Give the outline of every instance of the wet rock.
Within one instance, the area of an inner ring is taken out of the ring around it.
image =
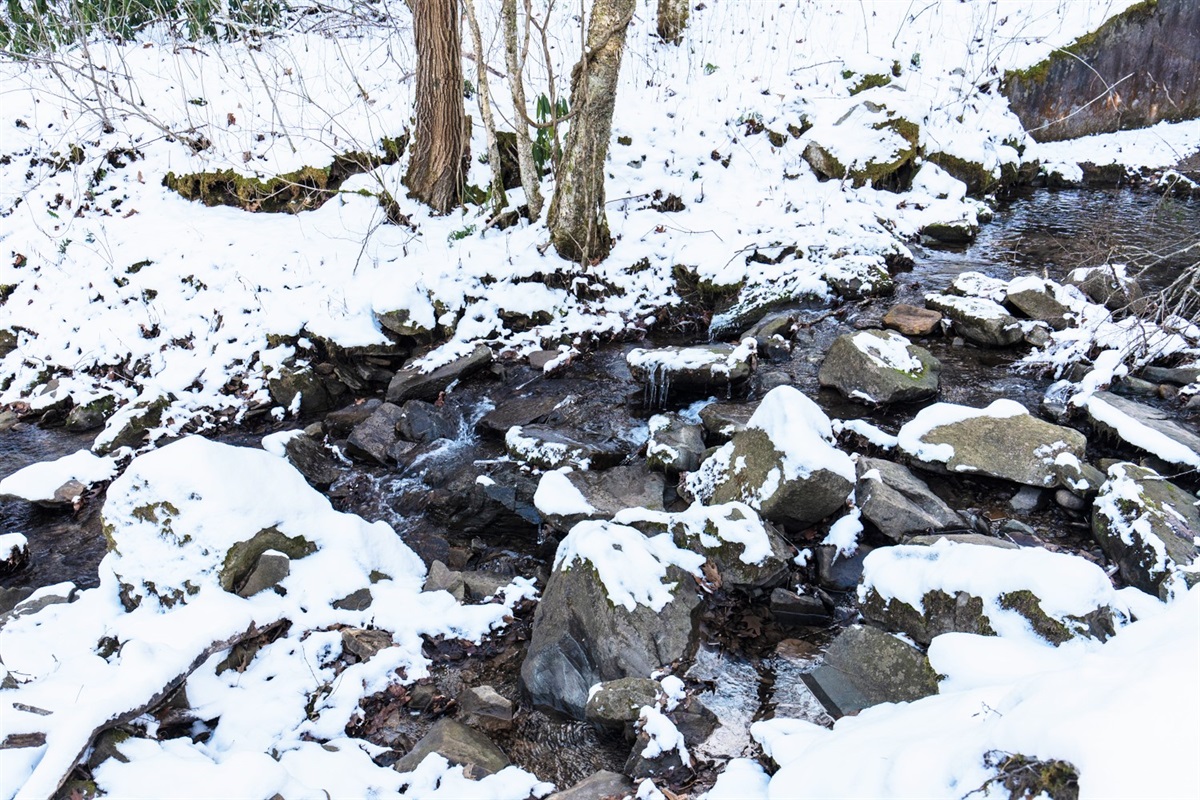
[[[857,462],[856,501],[864,518],[890,539],[898,541],[906,534],[964,526],[964,520],[943,501],[932,492],[927,485],[901,465],[880,459],[860,457]]]
[[[320,413],[332,407],[333,399],[323,379],[312,366],[294,360],[273,371],[267,378],[268,390],[272,399],[277,405],[289,410],[295,406],[299,413],[306,416]]]
[[[1056,299],[1043,280],[1033,277],[1011,283],[1007,292],[1006,302],[1028,318],[1045,322],[1056,331],[1065,330],[1070,324],[1070,310]]]
[[[1138,314],[1145,307],[1145,300],[1140,286],[1136,280],[1126,274],[1125,265],[1111,264],[1102,266],[1074,269],[1068,276],[1066,282],[1077,287],[1090,299],[1114,311],[1128,310]]]
[[[595,773],[586,779],[565,790],[549,795],[545,800],[609,800],[613,798],[620,798],[633,794],[635,790],[633,783],[625,775],[607,770],[602,770]]]
[[[687,423],[675,414],[660,414],[652,417],[649,422],[649,436],[646,447],[647,464],[650,469],[659,471],[671,476],[693,471],[699,466],[701,457],[705,450],[702,426]]]
[[[1089,471],[1083,461],[1087,441],[1078,431],[1036,419],[1022,406],[1012,400],[997,400],[984,409],[941,403],[926,407],[898,433],[900,448],[921,464],[953,473],[974,473],[1043,488],[1065,487],[1082,492],[1090,486]]]
[[[817,577],[819,583],[823,588],[839,592],[852,591],[858,584],[863,574],[863,560],[874,548],[860,544],[853,554],[840,554],[837,547],[829,545],[821,545],[815,548],[816,555]]]
[[[476,475],[474,465],[451,480],[445,487],[431,491],[427,497],[426,513],[431,521],[440,526],[473,535],[486,532],[489,536],[525,538],[534,537],[543,519],[532,502],[538,483],[538,478],[523,471],[520,463],[502,462],[488,467],[487,475]]]
[[[673,722],[679,732],[689,744],[699,744],[704,742],[716,729],[719,723],[718,717],[697,697],[689,695],[674,709],[667,714],[668,718]]]
[[[367,418],[355,426],[347,438],[347,453],[357,458],[375,461],[380,464],[394,463],[393,455],[388,451],[397,441],[396,425],[403,413],[402,407],[390,402],[385,402],[375,408]]]
[[[364,401],[327,413],[322,421],[323,430],[333,440],[344,439],[358,425],[365,421],[381,405],[382,401],[376,398],[371,398]]]
[[[614,439],[596,440],[542,425],[512,427],[505,436],[506,449],[510,457],[518,461],[540,469],[549,470],[570,466],[582,469],[604,469],[618,465],[629,452],[628,444]]]
[[[791,340],[795,331],[796,319],[794,314],[787,312],[777,312],[767,315],[737,338],[740,342],[750,337],[756,341],[758,357],[770,360],[784,360],[790,355],[792,348]]]
[[[136,401],[120,409],[109,419],[106,429],[99,434],[93,446],[93,451],[100,455],[106,455],[122,447],[140,447],[144,442],[150,429],[157,427],[160,423],[164,412],[173,400],[173,396],[163,396],[150,401],[144,400]]]
[[[801,627],[825,627],[833,621],[832,615],[820,598],[810,595],[801,595],[784,588],[775,588],[770,595],[770,608],[775,619],[783,626],[788,628]]]
[[[502,436],[513,426],[524,426],[543,421],[561,402],[561,398],[549,396],[526,396],[513,398],[498,404],[496,408],[484,415],[477,424],[477,429],[481,432]]]
[[[801,678],[833,718],[853,715],[866,708],[883,703],[910,702],[938,693],[937,676],[925,655],[915,648],[893,636],[868,626],[855,625],[848,628],[835,639],[825,654],[822,665],[812,672],[803,674]]]
[[[659,511],[663,509],[665,482],[661,474],[649,472],[645,466],[640,464],[615,467],[601,471],[553,471],[544,473],[533,501],[546,522],[559,530],[567,530],[576,523],[585,519],[607,519],[628,508],[642,508]]]
[[[897,304],[891,308],[883,318],[883,323],[887,328],[894,329],[907,336],[923,337],[932,334],[938,327],[942,319],[942,314],[936,311],[905,304]]]
[[[360,662],[368,661],[381,651],[393,645],[393,638],[391,633],[384,630],[356,628],[344,628],[341,632],[343,652],[353,656]]]
[[[328,489],[344,472],[343,468],[322,445],[305,434],[289,439],[285,446],[285,452],[287,459],[305,478],[313,487],[322,490]]]
[[[1168,481],[1152,470],[1123,461],[1109,467],[1108,477],[1095,501],[1092,517],[1092,533],[1107,555],[1118,567],[1121,576],[1127,583],[1152,594],[1167,595],[1174,585],[1190,586],[1200,581],[1197,561],[1200,556],[1200,509],[1194,496]]]
[[[1078,636],[1103,639],[1113,632],[1112,609],[1103,598],[1115,599],[1111,584],[1102,569],[1085,559],[1032,547],[1010,549],[941,540],[929,546],[900,545],[876,550],[865,560],[862,583],[858,591],[860,610],[865,618],[889,630],[903,632],[917,642],[927,646],[935,636],[954,631],[983,635],[1026,635],[1030,630],[1056,646]]]
[[[35,590],[34,587],[26,586],[18,586],[16,587],[0,587],[0,627],[2,627],[4,616],[14,609],[19,604],[31,596]]]
[[[403,404],[395,425],[396,433],[406,441],[423,444],[444,438],[452,438],[457,431],[457,422],[440,407],[422,400],[411,400]]]
[[[286,554],[275,550],[266,550],[258,558],[253,569],[236,592],[241,597],[250,597],[264,590],[274,588],[290,574],[290,560]]]
[[[725,442],[743,430],[756,409],[756,405],[733,403],[712,403],[705,406],[700,410],[699,415],[704,429],[716,442]]]
[[[854,468],[849,456],[834,447],[831,423],[815,403],[793,387],[779,387],[765,397],[743,431],[706,460],[687,480],[687,487],[697,499],[707,503],[745,502],[767,519],[780,524],[801,527],[820,520],[842,507],[853,486]]]
[[[78,433],[86,432],[103,427],[106,421],[115,410],[116,402],[113,396],[109,395],[88,403],[74,406],[68,414],[63,427],[68,431]]]
[[[448,717],[443,717],[437,721],[408,754],[395,763],[394,769],[401,773],[413,771],[430,754],[437,753],[453,764],[463,766],[466,776],[474,780],[496,773],[508,766],[510,762],[507,757],[487,736]]]
[[[602,727],[618,730],[624,730],[638,720],[642,706],[654,706],[661,691],[659,683],[649,678],[629,677],[602,683],[588,698],[585,708],[585,716],[586,720]]]
[[[521,682],[535,706],[560,712],[578,720],[584,719],[589,689],[595,684],[626,677],[645,677],[664,665],[694,653],[699,637],[699,617],[702,604],[692,575],[677,566],[658,561],[646,547],[643,535],[631,528],[600,522],[579,523],[559,546],[559,558],[572,551],[575,542],[591,538],[591,547],[621,548],[622,558],[635,558],[641,563],[655,562],[664,582],[645,604],[628,595],[615,603],[592,560],[573,559],[556,564],[534,618],[531,641],[521,671]]]
[[[1200,382],[1200,367],[1195,366],[1189,367],[1168,368],[1153,366],[1149,366],[1142,369],[1140,374],[1145,380],[1160,384],[1166,383],[1183,386],[1193,383]]]
[[[425,371],[418,365],[410,365],[399,371],[389,384],[386,396],[387,402],[400,404],[412,399],[433,401],[453,382],[476,373],[487,367],[492,362],[492,351],[485,345],[480,345],[469,354],[430,371]]]
[[[0,534],[0,576],[10,575],[22,569],[29,562],[29,553],[28,542],[25,536],[19,533]]]
[[[938,390],[941,364],[929,351],[912,344],[902,335],[889,331],[865,330],[838,337],[829,350],[818,374],[819,384],[835,388],[848,399],[875,404],[919,401],[935,396]]]
[[[652,407],[659,407],[665,404],[673,388],[693,392],[706,392],[723,389],[745,382],[753,371],[757,345],[753,339],[746,339],[740,345],[719,344],[651,349],[636,348],[627,353],[626,360],[633,377],[645,387],[647,399]]]
[[[1159,385],[1130,375],[1120,379],[1120,385],[1123,391],[1128,394],[1139,395],[1145,397],[1157,397],[1159,394]]]
[[[486,685],[466,689],[457,697],[462,723],[487,731],[498,731],[510,729],[513,724],[513,703],[498,693],[492,686]]]
[[[1169,463],[1192,468],[1200,467],[1200,436],[1173,420],[1169,414],[1153,407],[1109,392],[1096,392],[1083,405],[1090,421],[1100,430]]]
[[[928,307],[940,312],[953,322],[955,331],[967,339],[980,345],[996,347],[1010,346],[1023,340],[1024,334],[1019,321],[997,303],[981,297],[965,297],[940,293],[926,294],[925,300]]]
[[[921,228],[921,234],[937,242],[955,245],[962,245],[973,241],[978,232],[978,224],[964,219],[950,222],[937,222],[926,225]]]

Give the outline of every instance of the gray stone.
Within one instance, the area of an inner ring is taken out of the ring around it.
[[[322,378],[311,365],[301,364],[293,361],[282,366],[270,375],[267,380],[269,394],[276,404],[286,409],[291,409],[299,395],[299,412],[303,415],[315,414],[328,410],[332,405],[332,398]]]
[[[1044,288],[1040,290],[1031,287],[1007,293],[1007,303],[1029,318],[1045,322],[1057,332],[1066,329],[1070,324],[1069,316],[1070,310],[1055,299],[1051,292]]]
[[[556,510],[553,502],[545,508],[537,507],[544,521],[559,530],[566,531],[576,523],[585,519],[608,519],[626,508],[642,508],[659,511],[663,509],[665,482],[662,474],[649,472],[644,464],[615,467],[601,471],[571,471],[559,476],[551,476],[558,480],[564,479],[573,486],[592,508],[591,512],[581,512],[569,514],[551,513]],[[544,490],[540,489],[535,498],[535,505],[539,497],[553,501],[558,498],[544,498]]]
[[[1089,504],[1086,499],[1075,494],[1066,489],[1059,489],[1055,491],[1054,498],[1055,502],[1061,507],[1073,511],[1081,511],[1087,508]]]
[[[100,429],[115,410],[115,398],[109,395],[83,405],[74,406],[68,414],[64,426],[66,430],[77,433]]]
[[[306,435],[290,438],[285,446],[285,453],[288,460],[305,478],[311,485],[320,490],[328,489],[343,473],[343,469],[327,450],[318,442]]]
[[[461,572],[450,570],[441,560],[435,560],[429,568],[426,580],[423,586],[423,591],[445,591],[449,593],[461,602],[466,598],[466,588]]]
[[[457,422],[449,417],[442,408],[422,400],[410,400],[403,404],[395,425],[396,433],[406,441],[417,443],[427,443],[444,438],[453,438],[457,430]]]
[[[170,396],[163,396],[151,401],[138,401],[118,411],[110,420],[120,418],[116,432],[109,436],[108,430],[101,433],[93,449],[98,455],[106,455],[123,447],[137,448],[143,444],[150,429],[157,427],[161,422],[162,415],[174,398]]]
[[[1200,510],[1195,496],[1166,480],[1152,470],[1122,461],[1108,469],[1109,480],[1102,486],[1094,505],[1091,532],[1106,554],[1118,567],[1121,576],[1127,583],[1152,594],[1166,594],[1168,578],[1178,574],[1188,586],[1200,580],[1200,574],[1191,570],[1200,555],[1196,537],[1200,537]]]
[[[366,419],[355,426],[347,438],[347,450],[350,455],[384,464],[394,463],[389,454],[389,448],[397,441],[396,424],[403,412],[401,407],[390,402],[386,402],[376,407]]]
[[[458,696],[457,701],[464,723],[486,731],[497,731],[510,729],[513,724],[513,703],[498,693],[492,686],[485,685],[466,689]]]
[[[978,232],[978,225],[973,222],[964,220],[949,222],[937,222],[926,225],[921,228],[921,234],[935,241],[948,244],[966,244],[974,240]]]
[[[784,627],[827,627],[833,620],[832,615],[820,598],[810,595],[802,595],[781,587],[773,590],[770,596],[770,608],[775,619]]]
[[[369,660],[381,651],[394,645],[392,633],[384,630],[355,628],[346,628],[341,631],[343,651],[354,656],[361,663]]]
[[[699,466],[701,457],[705,450],[702,426],[690,424],[673,414],[652,416],[649,424],[650,432],[646,450],[647,464],[651,469],[660,471],[672,476],[693,471]]]
[[[1045,507],[1047,502],[1046,492],[1036,487],[1024,486],[1008,500],[1008,507],[1017,513],[1026,514],[1035,512]]]
[[[569,466],[585,469],[604,469],[618,465],[629,453],[629,444],[615,439],[600,440],[541,425],[513,427],[505,436],[506,449],[510,458],[540,469],[548,470]]]
[[[667,714],[687,743],[693,745],[702,743],[715,731],[719,723],[718,717],[697,697],[688,694],[676,708]]]
[[[626,774],[636,781],[651,779],[673,781],[680,779],[690,771],[690,765],[684,764],[678,749],[672,749],[653,757],[644,756],[643,753],[651,742],[651,737],[645,732],[639,732],[637,736],[630,754],[623,769]]]
[[[646,706],[654,706],[661,691],[659,683],[649,678],[629,677],[602,683],[588,698],[585,708],[585,716],[586,720],[602,727],[613,729],[624,729],[638,720],[641,707]]]
[[[943,317],[940,312],[906,304],[897,304],[891,308],[883,318],[883,323],[885,327],[896,330],[907,336],[927,336],[933,333],[938,327]]]
[[[941,364],[929,351],[912,344],[900,334],[890,331],[865,330],[838,337],[830,348],[818,374],[820,385],[835,388],[847,398],[873,404],[885,404],[899,402],[913,402],[930,398],[937,394]]]
[[[863,574],[863,560],[874,548],[860,544],[854,553],[849,555],[839,555],[837,548],[830,545],[820,545],[816,548],[816,558],[818,581],[822,587],[834,591],[845,592],[853,590],[858,584]]]
[[[370,607],[373,601],[373,596],[369,588],[363,587],[338,600],[332,602],[331,606],[336,609],[341,610],[347,610],[360,611],[365,610]]]
[[[443,717],[434,723],[427,734],[402,758],[394,766],[395,770],[402,773],[413,771],[430,754],[437,753],[453,764],[463,766],[466,776],[474,780],[496,773],[509,765],[509,759],[487,736],[448,717]]]
[[[926,546],[931,546],[939,541],[946,540],[959,543],[994,547],[1004,549],[1019,549],[1018,545],[1012,542],[979,533],[940,533],[936,534],[927,534],[909,537],[904,540],[904,544]]]
[[[1159,393],[1159,385],[1142,379],[1129,376],[1120,379],[1120,387],[1125,393],[1149,397],[1157,397]]]
[[[543,421],[561,403],[561,398],[550,396],[526,396],[513,398],[499,403],[496,407],[481,418],[476,427],[480,431],[502,436],[513,426],[524,426]]]
[[[387,401],[391,403],[402,403],[411,399],[434,401],[453,382],[476,373],[487,367],[492,362],[492,351],[485,345],[479,345],[469,354],[439,368],[426,372],[416,365],[410,365],[399,371],[389,384],[386,396]]]
[[[290,574],[290,560],[286,554],[273,550],[267,550],[260,554],[254,567],[241,586],[237,589],[237,594],[242,597],[250,597],[264,590],[274,588]]]
[[[964,520],[929,489],[927,485],[901,465],[880,459],[860,457],[856,466],[858,478],[855,491],[856,501],[864,518],[890,539],[898,541],[906,534],[964,526]]]
[[[716,390],[742,383],[750,377],[754,367],[755,348],[721,343],[686,347],[669,347],[654,349],[635,348],[628,353],[626,358],[632,377],[644,386],[650,406],[659,407],[666,402],[672,388],[691,390]]]
[[[715,441],[722,442],[727,441],[735,435],[745,429],[746,424],[756,409],[756,405],[733,403],[712,403],[705,406],[700,410],[699,415],[704,429]]]
[[[55,587],[53,592],[47,590],[42,592],[35,597],[36,591],[19,598],[12,608],[0,615],[0,629],[13,620],[25,616],[35,614],[52,605],[74,602],[78,596],[78,589],[73,584],[66,588]],[[14,594],[3,599],[7,601],[18,596]],[[24,590],[23,588],[7,591],[19,593]]]
[[[1138,314],[1145,306],[1145,300],[1140,286],[1136,280],[1125,275],[1124,268],[1115,268],[1107,266],[1075,269],[1067,277],[1067,283],[1078,287],[1088,298],[1114,311],[1129,310]]]
[[[883,703],[911,702],[938,692],[937,676],[923,653],[895,637],[868,626],[856,625],[848,628],[833,641],[825,655],[823,664],[814,671],[802,675],[802,679],[834,718],[853,715],[866,708]]]
[[[376,312],[375,316],[381,327],[399,336],[423,338],[428,336],[434,331],[429,327],[413,319],[409,309],[399,309],[394,311]]]
[[[595,773],[586,779],[565,790],[550,795],[546,800],[613,800],[613,798],[623,798],[634,793],[635,789],[634,785],[625,775],[607,770],[602,770]]]
[[[381,405],[382,401],[376,398],[371,398],[331,412],[325,415],[322,421],[323,430],[330,438],[335,440],[345,438],[355,427],[363,422]]]
[[[1165,383],[1183,385],[1200,382],[1200,367],[1189,367],[1169,368],[1150,366],[1144,368],[1140,374],[1145,380],[1160,384]]]
[[[1107,392],[1096,392],[1084,404],[1089,419],[1097,428],[1122,440],[1127,444],[1171,463],[1193,467],[1200,466],[1200,436],[1172,419],[1170,414],[1145,404]],[[1178,448],[1150,450],[1144,447],[1144,437],[1126,438],[1130,429],[1135,429],[1140,425],[1159,433],[1174,445],[1181,446],[1191,452],[1179,452]],[[1126,421],[1136,423],[1130,426]]]
[[[759,395],[763,395],[780,386],[791,386],[796,383],[792,375],[782,370],[774,370],[757,372],[752,380],[752,390]]]
[[[570,569],[553,571],[535,615],[531,640],[521,671],[521,681],[535,706],[555,710],[582,721],[589,689],[595,684],[626,677],[644,677],[667,664],[693,654],[698,643],[701,600],[691,575],[672,565],[666,568],[665,581],[675,584],[671,600],[659,612],[638,603],[632,611],[613,604],[595,569],[589,564],[575,563]]]
[[[938,293],[932,293],[925,296],[926,306],[940,312],[952,321],[956,332],[970,341],[986,346],[999,347],[1013,345],[1023,340],[1024,334],[1020,322],[995,301],[979,297],[967,297]]]

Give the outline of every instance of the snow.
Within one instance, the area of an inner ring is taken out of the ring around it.
[[[86,488],[112,478],[118,472],[117,459],[113,457],[99,457],[85,449],[52,461],[34,463],[0,480],[0,494],[35,502],[52,501],[57,490],[69,481],[77,481]]]
[[[1083,404],[1094,419],[1114,430],[1120,439],[1167,462],[1196,468],[1200,467],[1200,454],[1180,442],[1161,432],[1153,429],[1114,407],[1099,397],[1093,396],[1086,398]]]
[[[850,513],[834,522],[822,543],[836,548],[838,555],[852,555],[857,549],[859,537],[863,530],[860,508],[854,507]]]
[[[853,335],[851,340],[855,347],[866,355],[878,366],[885,369],[890,369],[912,374],[922,371],[922,362],[910,352],[911,344],[906,337],[893,331],[869,332],[864,331]]]
[[[615,523],[633,526],[643,522],[663,526],[672,533],[679,531],[687,540],[696,539],[705,550],[713,550],[729,544],[741,545],[740,561],[745,564],[762,564],[772,553],[771,540],[758,514],[746,504],[735,502],[706,506],[698,502],[682,512],[659,512],[641,508],[631,508],[620,511],[612,518]]]
[[[533,500],[535,506],[542,514],[568,516],[580,514],[585,515],[595,513],[596,509],[587,500],[580,490],[566,477],[572,470],[569,466],[544,473],[539,481]]]
[[[638,725],[642,732],[650,739],[641,753],[642,758],[656,759],[671,751],[676,751],[684,765],[690,765],[692,761],[683,736],[672,721],[660,709],[650,706],[641,706]]]
[[[17,532],[10,532],[8,533],[0,534],[0,562],[4,561],[26,550],[28,545],[28,540],[24,534]]]
[[[286,458],[286,448],[288,443],[292,440],[301,436],[305,435],[303,430],[290,430],[274,433],[263,437],[261,444],[264,450],[272,455],[282,458]]]
[[[844,431],[848,431],[862,437],[871,444],[886,449],[895,448],[898,444],[897,437],[881,429],[877,426],[865,420],[859,419],[845,421],[839,420],[832,420],[832,428],[835,434],[840,434]]]

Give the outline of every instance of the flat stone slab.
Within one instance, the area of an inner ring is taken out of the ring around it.
[[[1200,435],[1174,420],[1169,413],[1109,392],[1096,392],[1085,403],[1084,407],[1092,424],[1107,431],[1133,447],[1145,451],[1166,462],[1200,469]]]

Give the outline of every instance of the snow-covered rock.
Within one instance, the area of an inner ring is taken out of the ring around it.
[[[998,303],[981,297],[967,297],[943,293],[930,293],[925,296],[926,306],[943,314],[953,322],[954,330],[970,341],[983,345],[1000,347],[1012,345],[1022,341],[1024,335],[1020,322]]]
[[[85,449],[52,461],[34,463],[0,480],[0,498],[19,499],[47,506],[70,505],[90,486],[111,479],[118,471],[116,458],[97,456]]]
[[[649,406],[660,407],[667,403],[672,388],[703,392],[720,389],[746,382],[753,370],[757,348],[755,339],[747,338],[737,345],[719,344],[651,349],[636,348],[627,353],[626,360],[633,377],[644,385]]]
[[[588,519],[602,519],[611,518],[624,509],[633,507],[662,511],[665,485],[662,474],[648,472],[644,465],[627,465],[614,467],[603,471],[577,470],[567,467],[546,472],[542,475],[534,496],[534,504],[546,522],[560,530],[569,530],[575,523]]]
[[[863,517],[888,538],[898,541],[906,535],[963,526],[965,521],[943,501],[922,481],[901,465],[881,459],[858,457],[857,464],[856,503]]]
[[[941,364],[929,351],[913,344],[900,334],[891,331],[866,330],[838,337],[828,351],[819,371],[818,378],[821,385],[835,388],[848,398],[871,404],[883,404],[924,400],[937,395]]]
[[[698,467],[705,448],[703,429],[700,425],[691,424],[674,414],[658,414],[650,418],[649,425],[649,436],[646,447],[646,456],[649,467],[672,476],[692,471]]]
[[[1146,452],[1168,463],[1191,469],[1200,468],[1200,436],[1174,420],[1171,415],[1151,406],[1108,392],[1096,392],[1082,402],[1090,422],[1100,430],[1116,437],[1129,445]]]

